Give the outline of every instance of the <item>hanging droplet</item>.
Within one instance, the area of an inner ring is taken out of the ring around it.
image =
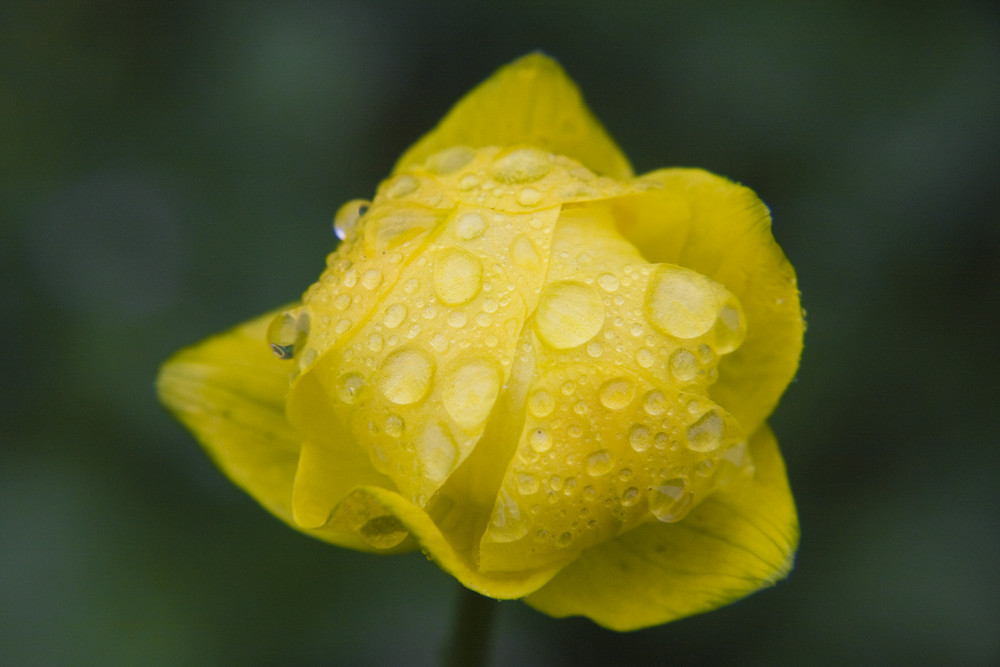
[[[296,353],[296,348],[301,348],[304,344],[309,332],[309,314],[304,312],[285,311],[274,318],[267,329],[266,338],[274,354],[280,359],[292,359]]]
[[[360,220],[365,214],[370,206],[370,202],[365,200],[357,199],[345,203],[337,212],[334,219],[334,232],[337,238],[344,241],[353,235],[357,227]]]

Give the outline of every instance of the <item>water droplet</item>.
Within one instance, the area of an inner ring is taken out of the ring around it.
[[[535,493],[538,491],[539,485],[538,480],[531,474],[522,472],[516,475],[516,482],[518,490],[522,496],[530,495]]]
[[[596,499],[597,495],[596,489],[592,486],[588,485],[583,488],[583,496],[584,500],[593,502]]]
[[[735,298],[719,310],[718,321],[715,328],[716,338],[716,347],[719,354],[726,354],[735,350],[743,343],[746,332],[742,310]]]
[[[456,220],[455,227],[455,233],[458,238],[465,240],[473,240],[481,236],[484,232],[486,228],[486,224],[481,214],[474,212],[469,212],[462,215]]]
[[[493,163],[492,176],[498,181],[509,184],[533,182],[543,177],[550,171],[551,167],[548,154],[538,149],[530,147],[525,147],[512,150],[501,156]]]
[[[621,504],[626,507],[634,506],[638,502],[640,495],[638,488],[634,487],[629,487],[622,493],[621,500]]]
[[[491,541],[503,543],[515,541],[525,536],[530,528],[530,518],[524,515],[521,509],[507,491],[502,489],[498,498],[488,533]]]
[[[454,146],[438,152],[428,157],[425,163],[427,169],[442,175],[446,175],[454,172],[465,166],[475,158],[475,151],[468,147],[464,146]]]
[[[344,334],[352,325],[351,320],[347,319],[339,319],[334,328],[334,333],[338,335]]]
[[[333,302],[334,306],[338,309],[343,310],[347,309],[350,305],[352,301],[351,295],[345,293],[341,293],[335,298]]]
[[[433,336],[430,341],[430,345],[436,352],[441,353],[446,352],[450,344],[448,337],[443,334],[439,333]]]
[[[383,322],[386,327],[392,329],[398,327],[405,319],[408,312],[406,306],[400,303],[396,303],[387,308],[384,315]]]
[[[643,368],[650,368],[655,362],[655,355],[649,348],[643,347],[636,351],[635,357],[636,363]]]
[[[395,438],[400,438],[404,430],[405,424],[404,420],[398,414],[390,414],[386,419],[384,426],[384,431],[386,435]]]
[[[478,259],[470,253],[459,248],[447,248],[438,252],[435,258],[433,273],[433,281],[435,293],[442,302],[449,305],[456,305],[468,302],[478,293],[482,285],[482,266]]]
[[[345,403],[352,404],[356,402],[365,384],[363,376],[356,372],[352,372],[341,376],[338,380],[336,386],[336,392],[339,399]]]
[[[522,206],[528,207],[536,205],[542,201],[543,197],[542,193],[534,187],[525,187],[518,191],[516,198],[518,203]]]
[[[442,401],[447,412],[461,428],[468,430],[481,426],[487,419],[499,394],[501,382],[500,371],[495,362],[482,358],[475,358],[466,361],[449,373],[445,382],[442,394]]]
[[[303,347],[309,332],[310,320],[308,313],[302,312],[286,311],[276,316],[269,325],[266,334],[266,338],[274,354],[280,359],[292,359],[298,350]]]
[[[557,349],[567,349],[579,346],[593,338],[602,328],[605,318],[605,309],[600,297],[593,288],[578,282],[562,281],[547,285],[540,296],[535,315],[535,323],[539,336],[550,346]]]
[[[408,174],[403,174],[390,181],[385,189],[385,195],[391,199],[397,199],[410,194],[417,190],[419,183],[414,177]]]
[[[646,426],[642,424],[635,424],[630,428],[629,435],[629,442],[632,448],[637,452],[644,452],[649,448],[652,442],[652,437],[650,429]]]
[[[476,188],[480,185],[481,181],[480,177],[474,174],[464,174],[459,181],[459,189],[467,192]]]
[[[566,532],[561,533],[556,542],[559,547],[564,548],[568,547],[573,541],[573,536],[570,532],[566,531]]]
[[[666,398],[662,392],[658,390],[652,390],[645,395],[643,407],[648,414],[652,416],[658,416],[666,412],[669,406]]]
[[[720,445],[724,428],[724,421],[716,410],[711,410],[706,413],[687,429],[687,444],[690,449],[700,452],[708,452],[714,450]]]
[[[588,456],[587,463],[587,471],[590,476],[595,477],[600,477],[609,473],[613,467],[611,454],[606,450],[603,449],[592,453]]]
[[[590,356],[596,359],[600,357],[603,353],[603,347],[601,343],[597,341],[592,341],[587,344],[587,351]]]
[[[669,361],[669,368],[671,373],[675,379],[681,382],[689,382],[694,379],[697,375],[699,368],[697,360],[692,352],[684,348],[679,348],[671,354]]]
[[[436,418],[429,418],[422,426],[415,442],[418,457],[425,475],[432,483],[439,484],[445,480],[454,468],[458,458],[458,452],[453,438],[446,425],[440,420]]]
[[[542,418],[548,416],[553,410],[555,406],[555,400],[546,390],[540,389],[533,393],[529,398],[528,403],[528,407],[530,411],[535,417]]]
[[[725,292],[723,288],[701,274],[678,267],[663,266],[650,281],[650,287],[645,306],[647,320],[658,330],[675,338],[688,339],[703,335],[711,329],[717,318],[720,291]]]
[[[377,288],[381,283],[383,279],[383,275],[381,271],[376,269],[370,269],[365,271],[361,278],[361,285],[367,289],[372,290]]]
[[[552,439],[549,433],[544,428],[533,428],[528,434],[527,440],[530,447],[538,453],[543,453],[549,450],[552,446]]]
[[[456,310],[449,313],[448,320],[449,325],[455,328],[461,328],[467,323],[468,317],[463,311]]]
[[[690,509],[693,496],[687,489],[687,482],[682,476],[664,481],[650,490],[649,499],[649,507],[652,514],[659,520],[666,523],[672,523],[684,518]]]
[[[434,372],[434,362],[426,352],[416,348],[404,347],[390,354],[383,362],[379,370],[376,384],[389,401],[402,405],[414,403],[422,399],[429,390]]]
[[[617,277],[610,273],[605,273],[598,276],[597,282],[600,287],[609,293],[614,292],[619,288],[619,281]]]
[[[526,270],[532,271],[537,270],[541,267],[541,260],[535,247],[528,237],[521,235],[516,238],[511,246],[510,252],[511,258],[514,264]]]
[[[599,391],[599,397],[602,404],[607,408],[611,410],[618,410],[623,408],[632,402],[635,394],[634,386],[632,382],[624,378],[619,378],[606,381],[601,387]]]
[[[345,203],[337,212],[334,219],[334,232],[337,238],[343,241],[353,236],[359,222],[370,206],[370,202],[358,199]]]

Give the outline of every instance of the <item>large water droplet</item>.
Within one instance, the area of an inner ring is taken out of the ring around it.
[[[652,435],[650,429],[646,426],[642,424],[634,424],[629,431],[629,442],[632,448],[637,452],[644,452],[652,445]]]
[[[310,320],[308,313],[304,312],[286,311],[276,316],[269,325],[266,334],[266,338],[274,354],[281,359],[291,359],[304,344],[309,332]]]
[[[460,216],[455,223],[455,233],[458,238],[465,240],[472,240],[481,236],[487,227],[482,215],[476,212],[469,212]]]
[[[401,416],[394,414],[389,414],[386,419],[383,428],[386,435],[395,438],[401,437],[405,427],[405,423]]]
[[[371,203],[365,200],[356,199],[345,203],[337,212],[334,219],[334,232],[338,239],[343,241],[353,236],[360,220],[367,211]]]
[[[538,253],[530,239],[523,235],[521,235],[516,238],[511,246],[510,251],[511,258],[515,265],[530,271],[537,270],[541,267],[541,260]]]
[[[427,353],[417,348],[405,347],[390,354],[383,362],[378,373],[376,384],[389,401],[402,405],[414,403],[422,399],[429,390],[434,372],[434,362]]]
[[[600,287],[609,293],[614,292],[619,288],[619,281],[617,277],[610,273],[605,273],[598,276],[597,282]]]
[[[464,429],[469,430],[478,427],[484,423],[491,411],[499,393],[501,381],[500,370],[494,362],[483,358],[477,358],[466,361],[452,371],[446,379],[442,394],[442,399],[445,409],[458,425]]]
[[[424,474],[429,481],[435,484],[439,484],[445,480],[454,468],[458,458],[458,452],[453,438],[447,427],[440,419],[430,418],[423,423],[420,428],[415,440],[416,451]]]
[[[521,472],[516,475],[516,482],[518,490],[522,496],[530,495],[535,493],[538,491],[539,485],[537,478],[529,473]]]
[[[535,392],[529,397],[528,404],[529,411],[536,417],[541,418],[548,416],[553,410],[555,406],[555,400],[548,391],[541,389]]]
[[[342,375],[337,381],[336,390],[338,398],[345,403],[352,404],[356,402],[365,384],[363,376],[355,372]]]
[[[392,329],[398,327],[405,319],[408,313],[406,306],[400,303],[396,303],[391,305],[386,309],[383,320],[386,327]]]
[[[418,189],[419,185],[418,181],[412,176],[408,174],[403,174],[395,178],[387,184],[384,191],[386,196],[391,199],[397,199],[413,193]]]
[[[505,543],[517,540],[525,536],[530,528],[530,519],[522,510],[506,490],[501,490],[487,535],[495,542]]]
[[[543,197],[542,193],[534,187],[525,187],[517,192],[516,199],[518,203],[522,206],[528,207],[537,205],[542,201]]]
[[[492,174],[495,179],[504,183],[524,183],[536,181],[544,176],[550,171],[551,167],[548,154],[538,149],[530,147],[526,147],[513,150],[499,157],[494,163],[492,170]]]
[[[468,147],[464,146],[454,146],[438,152],[428,157],[425,163],[428,170],[444,175],[457,171],[473,160],[475,156],[475,151]]]
[[[544,453],[552,447],[552,439],[547,430],[539,427],[529,431],[527,438],[528,443],[531,448],[538,453]]]
[[[646,412],[652,416],[659,416],[668,410],[669,406],[666,398],[663,393],[658,390],[653,390],[645,394],[643,406]]]
[[[383,279],[383,275],[381,271],[377,269],[369,269],[362,274],[361,281],[362,286],[370,290],[376,289],[381,283]]]
[[[669,361],[669,368],[671,373],[675,379],[681,382],[689,382],[694,379],[697,375],[699,368],[697,359],[692,352],[684,348],[679,348],[671,354]]]
[[[714,450],[720,445],[724,428],[724,421],[717,411],[713,409],[703,415],[687,429],[687,444],[690,449],[700,452],[708,452]]]
[[[722,307],[718,315],[718,320],[715,326],[716,340],[716,351],[720,354],[726,354],[735,350],[743,343],[746,333],[746,329],[742,309],[736,299],[731,299],[729,303]]]
[[[601,298],[593,288],[578,282],[560,281],[548,285],[541,294],[535,314],[535,323],[539,336],[549,345],[557,349],[567,349],[579,346],[593,338],[602,328],[605,318],[605,310]]]
[[[672,523],[684,518],[690,509],[693,495],[687,488],[687,480],[681,477],[666,480],[651,489],[649,495],[649,507],[652,514],[659,520],[666,523]]]
[[[613,466],[611,454],[606,450],[603,449],[592,453],[588,456],[587,463],[587,471],[590,476],[595,477],[600,477],[608,474]]]
[[[663,266],[651,280],[645,307],[647,319],[659,331],[678,338],[686,339],[698,337],[709,331],[717,318],[719,303],[719,291],[724,289],[701,274],[678,267]]]
[[[457,305],[468,302],[478,293],[482,286],[482,266],[478,259],[469,252],[459,248],[447,248],[438,252],[435,258],[433,273],[433,280],[435,293],[442,302],[448,305]]]
[[[618,410],[623,408],[632,402],[635,394],[635,389],[632,382],[624,378],[619,378],[606,381],[601,387],[599,391],[599,397],[602,404],[607,408],[613,410]]]

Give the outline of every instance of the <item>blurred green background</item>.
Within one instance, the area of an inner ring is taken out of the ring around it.
[[[665,664],[997,664],[1000,660],[1000,511],[997,342],[1000,337],[1000,21],[992,3],[546,2],[133,2],[6,2],[0,8],[0,292],[3,304],[0,409],[0,663],[7,665],[218,665],[435,664],[447,635],[458,585],[419,555],[383,558],[338,550],[289,530],[222,478],[188,434],[157,405],[152,384],[159,363],[177,348],[296,297],[319,273],[332,242],[331,215],[346,199],[369,196],[397,157],[463,93],[503,63],[538,47],[560,60],[640,172],[667,165],[699,165],[752,186],[773,209],[775,235],[797,268],[810,323],[801,370],[773,418],[799,505],[803,535],[795,572],[780,585],[719,611],[633,634],[614,634],[581,619],[554,621],[517,602],[501,604],[493,656],[496,665]]]

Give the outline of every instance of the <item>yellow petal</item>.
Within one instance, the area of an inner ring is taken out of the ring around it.
[[[179,352],[164,364],[157,380],[157,387],[161,400],[196,436],[217,464],[234,482],[279,518],[297,528],[292,511],[292,491],[302,447],[299,433],[289,425],[285,415],[285,398],[289,384],[289,364],[273,355],[266,341],[266,331],[278,311],[266,314]],[[358,483],[372,483],[374,473],[364,456],[345,456],[339,463],[336,479],[349,486],[341,495]],[[326,529],[306,532],[337,545],[372,551],[374,545],[353,534]]]
[[[413,163],[421,163],[431,155],[454,146],[484,147],[529,144],[575,159],[598,174],[622,179],[630,177],[632,172],[628,161],[584,103],[578,88],[555,61],[538,52],[523,57],[504,67],[461,99],[435,128],[405,152],[396,165],[394,175]]]
[[[382,488],[372,487],[360,487],[345,502],[361,504],[379,504],[387,515],[391,515],[415,537],[422,551],[443,569],[469,588],[484,595],[499,599],[513,599],[520,598],[536,590],[552,578],[562,565],[543,567],[516,572],[486,573],[480,572],[474,565],[468,552],[456,546],[467,531],[464,527],[453,525],[453,517],[461,521],[465,514],[459,510],[453,513],[438,509],[433,517],[419,506],[408,501],[398,494]]]
[[[648,523],[617,538],[586,551],[537,592],[525,598],[526,603],[555,618],[581,614],[610,629],[628,631],[659,624],[707,611],[740,599],[785,577],[791,569],[798,540],[798,523],[781,456],[771,430],[765,425],[749,443],[757,473],[752,479],[734,480],[730,490],[717,492],[692,511],[683,521],[671,524]]]
[[[751,190],[699,169],[665,169],[643,176],[640,180],[661,183],[665,188],[615,200],[617,220],[624,236],[637,246],[647,261],[673,263],[696,271],[722,284],[739,299],[746,319],[746,339],[737,350],[721,359],[718,369],[719,380],[710,390],[710,397],[735,416],[748,432],[754,432],[774,409],[780,396],[798,368],[804,327],[795,272],[771,234],[771,219],[766,207]]]

